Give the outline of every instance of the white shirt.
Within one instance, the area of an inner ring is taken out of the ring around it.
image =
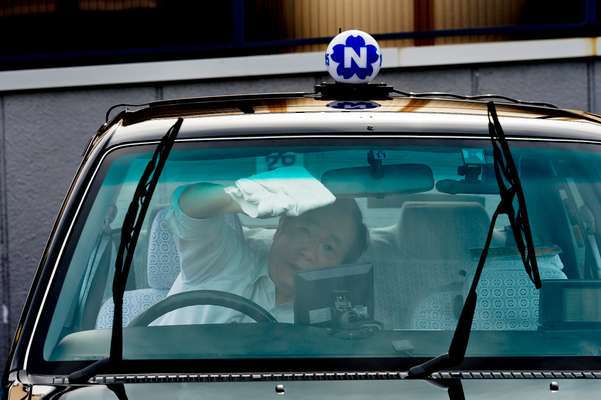
[[[178,189],[174,194],[171,207],[166,218],[175,237],[181,261],[181,271],[168,293],[170,295],[192,290],[217,290],[232,293],[249,299],[272,313],[279,322],[293,322],[292,304],[275,305],[275,285],[269,276],[267,258],[271,243],[269,232],[261,239],[246,236],[237,214],[226,214],[207,219],[198,219],[187,216],[179,206],[179,196],[183,190]],[[234,310],[216,306],[190,306],[173,311],[158,319],[153,325],[160,325],[252,322],[252,319]]]

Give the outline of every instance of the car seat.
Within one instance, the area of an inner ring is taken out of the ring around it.
[[[483,209],[478,211],[461,206],[463,210],[453,206],[446,211],[460,213],[452,219],[431,210],[433,218],[426,218],[422,215],[420,225],[423,229],[440,229],[442,233],[429,236],[442,240],[456,232],[455,238],[439,247],[437,242],[432,242],[428,253],[419,253],[425,250],[414,241],[417,250],[409,250],[424,261],[414,261],[413,267],[417,265],[433,272],[424,279],[437,281],[435,285],[429,285],[416,279],[416,288],[407,290],[416,292],[415,297],[427,291],[428,295],[418,300],[410,320],[409,327],[415,329],[442,330],[454,330],[476,267],[489,223],[488,218]],[[478,300],[473,323],[473,330],[534,330],[538,328],[539,292],[535,288],[525,271],[520,257],[515,249],[492,246],[478,286]],[[539,248],[535,249],[542,279],[566,279],[559,253],[559,248]],[[447,282],[439,280],[444,274],[454,270],[458,274],[454,276],[447,274]],[[443,271],[436,265],[436,261],[448,266]],[[446,262],[439,256],[448,257]],[[417,272],[419,277],[424,273]]]
[[[170,229],[168,220],[171,209],[167,207],[159,210],[153,220],[150,231],[148,250],[147,272],[148,288],[137,289],[125,292],[123,302],[123,326],[125,326],[139,314],[166,297],[181,269],[181,260],[174,235]],[[244,228],[245,236],[251,246],[262,247],[264,252],[270,247],[276,229],[254,227],[256,228]],[[96,320],[96,329],[111,328],[114,306],[112,297],[102,305]]]
[[[504,249],[496,252],[494,248],[491,255],[490,252],[477,289],[478,299],[472,329],[477,330],[537,330],[539,323],[539,301],[540,293],[531,281],[524,268],[521,258],[514,249]],[[545,248],[537,247],[535,251],[540,274],[542,280],[553,279],[567,279],[563,269],[563,264],[559,256],[559,248]],[[466,276],[464,295],[466,295],[473,276],[473,272]]]
[[[127,326],[129,322],[139,314],[165,297],[179,273],[181,268],[180,258],[175,239],[168,226],[167,220],[169,208],[164,208],[158,211],[152,222],[149,237],[147,271],[148,288],[137,289],[125,292],[123,300],[123,326]],[[114,306],[112,298],[104,303],[100,309],[96,322],[96,329],[111,328]]]
[[[435,202],[411,201],[403,204],[395,234],[396,250],[387,254],[373,254],[376,313],[376,319],[382,322],[387,328],[396,329],[409,328],[412,324],[411,318],[416,307],[421,304],[420,318],[442,324],[445,315],[453,315],[450,308],[456,295],[461,294],[466,269],[471,267],[469,248],[483,244],[489,222],[489,218],[483,206],[477,202],[455,202],[445,201]],[[437,309],[442,305],[450,309],[446,310]]]

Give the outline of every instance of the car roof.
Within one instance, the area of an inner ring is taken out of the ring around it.
[[[107,111],[107,121],[98,131],[90,147],[99,142],[101,137],[110,135],[110,147],[127,143],[159,140],[176,118],[183,117],[187,120],[177,138],[263,134],[275,135],[286,134],[365,132],[371,125],[372,133],[384,133],[397,132],[401,123],[408,128],[403,133],[419,133],[481,135],[487,130],[487,102],[494,99],[500,117],[509,135],[597,141],[601,141],[601,116],[577,110],[562,109],[540,103],[509,103],[507,98],[487,98],[480,100],[465,98],[443,98],[446,94],[426,96],[404,96],[384,97],[376,100],[338,101],[311,93],[292,92],[286,93],[235,95],[158,101],[142,105],[117,105]],[[110,113],[118,107],[123,108],[109,121]]]

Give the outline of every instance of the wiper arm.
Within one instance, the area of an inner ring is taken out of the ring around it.
[[[83,369],[73,372],[68,376],[69,382],[78,383],[85,383],[92,377],[109,366],[115,367],[123,360],[123,331],[122,327],[123,315],[123,300],[127,279],[131,266],[137,241],[153,194],[172,147],[183,122],[183,118],[178,118],[174,125],[170,127],[157,146],[139,181],[125,216],[121,232],[121,238],[115,264],[115,272],[113,280],[113,298],[114,304],[113,319],[109,358],[98,360]]]
[[[514,162],[509,146],[498,118],[494,102],[488,102],[489,133],[493,149],[494,169],[501,199],[493,214],[481,255],[454,333],[448,352],[409,369],[408,378],[424,378],[439,370],[456,366],[463,362],[467,348],[477,301],[477,288],[484,265],[486,261],[497,219],[500,214],[507,214],[515,240],[516,246],[520,254],[525,270],[538,290],[541,286],[540,276],[534,249],[534,245],[523,192],[517,169]],[[517,200],[517,210],[513,205]]]

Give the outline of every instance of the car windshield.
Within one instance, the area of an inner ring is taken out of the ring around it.
[[[175,144],[159,181],[141,231],[125,291],[123,310],[123,357],[127,360],[330,358],[426,358],[446,352],[484,243],[491,216],[499,201],[490,141],[482,139],[314,138],[308,140],[291,139],[219,141],[183,140]],[[524,189],[543,288],[537,291],[523,268],[507,218],[502,215],[495,226],[492,244],[478,290],[479,295],[467,357],[598,356],[601,345],[601,262],[596,225],[601,221],[601,153],[595,144],[509,140]],[[41,362],[92,360],[108,357],[113,316],[112,278],[123,219],[143,171],[154,150],[153,144],[123,146],[110,152],[103,159],[85,195],[57,265],[53,285],[40,320],[44,336],[40,346]]]

